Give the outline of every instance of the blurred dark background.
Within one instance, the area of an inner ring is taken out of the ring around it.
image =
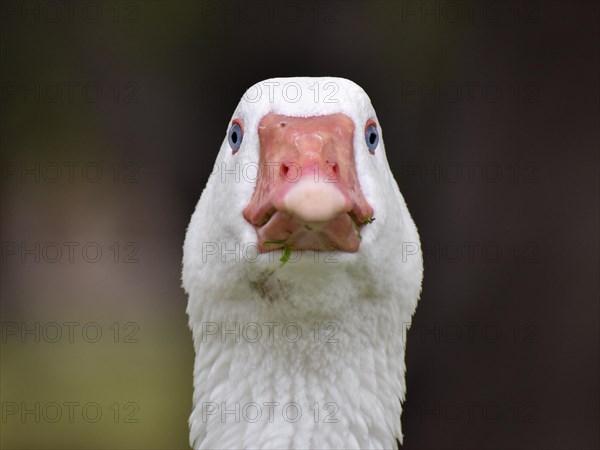
[[[185,312],[186,298],[180,286],[180,265],[185,229],[226,131],[228,121],[244,90],[257,81],[276,76],[341,76],[357,82],[370,95],[382,125],[390,164],[420,232],[425,254],[424,288],[407,346],[407,402],[403,418],[406,449],[530,449],[599,448],[599,394],[599,6],[597,2],[363,1],[296,2],[2,1],[1,6],[1,224],[2,238],[1,447],[9,449],[58,448],[151,449],[187,448],[187,419],[191,408],[193,349]]]

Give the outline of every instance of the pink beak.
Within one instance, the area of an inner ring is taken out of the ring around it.
[[[353,145],[354,122],[344,114],[308,117],[292,117],[270,113],[261,119],[258,130],[260,145],[259,172],[254,195],[243,213],[245,219],[255,227],[260,251],[263,252],[288,245],[297,250],[324,250],[337,249],[348,252],[357,252],[360,244],[360,230],[373,216],[373,209],[366,200],[360,187],[356,170]]]

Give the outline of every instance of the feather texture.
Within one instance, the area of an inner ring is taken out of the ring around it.
[[[420,252],[406,251],[419,247],[419,235],[387,162],[382,133],[375,154],[368,152],[364,134],[365,122],[378,119],[367,95],[360,87],[347,79],[325,77],[321,78],[283,78],[266,80],[250,88],[231,117],[243,120],[245,134],[240,148],[234,155],[225,137],[216,165],[192,217],[184,243],[183,285],[189,297],[187,310],[196,352],[194,371],[194,405],[190,420],[190,443],[195,448],[393,448],[402,441],[400,400],[405,398],[405,336],[420,295],[423,266]],[[288,264],[279,263],[282,251],[257,253],[255,230],[241,215],[253,194],[256,180],[248,175],[259,160],[258,122],[270,112],[305,117],[343,113],[355,122],[354,148],[356,168],[363,193],[375,210],[375,220],[362,229],[360,248],[357,253],[294,251]],[[327,87],[328,96],[315,97],[315,90]]]

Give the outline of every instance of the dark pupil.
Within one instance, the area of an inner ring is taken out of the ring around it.
[[[234,144],[237,143],[237,132],[234,131],[232,134],[232,140]]]
[[[374,144],[376,138],[375,133],[371,132],[369,138],[369,140],[370,144]]]

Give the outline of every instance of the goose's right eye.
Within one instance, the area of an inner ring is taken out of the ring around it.
[[[230,129],[228,134],[228,138],[229,144],[232,149],[234,155],[238,151],[241,145],[243,136],[243,131],[239,123],[234,123]]]

